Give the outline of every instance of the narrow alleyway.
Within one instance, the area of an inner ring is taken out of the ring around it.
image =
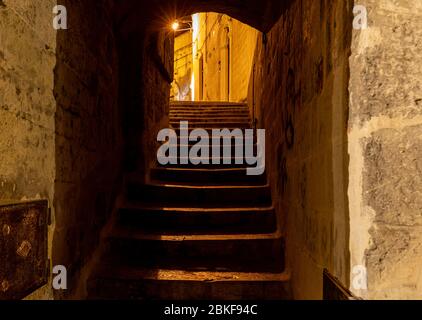
[[[0,299],[94,299],[98,298],[175,299],[351,299],[422,299],[422,147],[422,0],[83,0],[34,0],[28,1],[0,0]],[[197,135],[222,129],[241,130],[243,139],[231,138],[232,147],[210,147],[204,155],[202,145],[187,139],[195,128]],[[254,159],[259,150],[257,130],[265,130],[265,151],[261,167]],[[159,133],[169,128],[168,154],[159,152],[166,142]],[[254,168],[266,170],[262,175],[247,174]],[[245,137],[247,129],[254,129],[254,138]],[[65,278],[57,287],[58,276]]]

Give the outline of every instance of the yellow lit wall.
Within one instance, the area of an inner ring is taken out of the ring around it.
[[[175,36],[175,44],[174,67],[174,80],[172,84],[171,91],[171,99],[184,101],[193,100],[191,87],[192,69],[192,33],[189,31],[187,31]]]
[[[254,29],[228,16],[216,13],[200,13],[193,15],[193,30],[192,34],[193,50],[193,69],[194,73],[193,77],[194,100],[215,101],[231,101],[235,102],[246,101],[248,93],[248,87],[256,44],[258,32]]]

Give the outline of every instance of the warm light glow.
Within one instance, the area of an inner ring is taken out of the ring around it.
[[[173,30],[176,31],[178,30],[180,25],[178,21],[174,21],[176,22],[173,22],[172,27]]]
[[[195,79],[194,74],[192,71],[191,78],[191,82],[190,86],[191,92],[191,100],[194,101],[195,101]]]
[[[196,101],[197,97],[196,96],[198,90],[198,99],[199,97],[199,86],[198,88],[196,87],[195,78],[195,74],[199,74],[198,46],[199,40],[200,22],[200,18],[199,14],[193,14],[192,17],[192,55],[193,65],[191,81],[191,85],[192,101]]]
[[[200,21],[200,16],[199,14],[196,14],[192,15],[192,30],[193,44],[197,40],[199,36],[199,32],[200,26],[199,27]]]

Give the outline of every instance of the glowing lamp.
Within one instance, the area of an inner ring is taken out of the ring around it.
[[[175,21],[174,23],[173,21],[172,28],[175,32],[176,31],[179,29],[180,25],[178,21]]]

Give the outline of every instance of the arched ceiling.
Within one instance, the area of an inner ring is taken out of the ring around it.
[[[263,32],[268,32],[278,20],[283,12],[292,0],[115,0],[116,21],[122,33],[141,31],[139,29],[162,28],[166,27],[176,18],[199,12],[216,12],[226,14]]]

